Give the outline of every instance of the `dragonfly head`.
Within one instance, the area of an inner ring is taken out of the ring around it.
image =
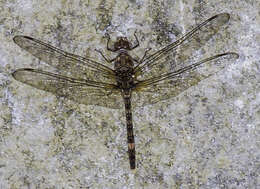
[[[131,44],[126,37],[117,37],[117,39],[115,43],[114,44],[114,49],[117,51],[122,49],[127,50],[131,50],[132,48],[131,49]]]

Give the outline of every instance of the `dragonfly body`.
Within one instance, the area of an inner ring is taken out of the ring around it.
[[[114,45],[114,50],[110,49],[111,50],[115,52],[116,50],[119,54],[116,58],[111,60],[111,62],[114,61],[114,67],[116,78],[117,85],[121,92],[122,96],[124,100],[125,108],[125,112],[127,131],[128,152],[129,156],[130,166],[131,169],[135,169],[135,146],[134,137],[133,126],[132,117],[131,98],[131,94],[135,84],[134,66],[134,62],[132,57],[128,54],[128,51],[133,49],[137,47],[139,44],[139,42],[137,43],[138,45],[134,47],[131,47],[131,45],[129,41],[128,41],[126,37],[119,37],[118,36],[117,41]]]
[[[221,68],[214,70],[211,74],[205,75],[196,72],[196,68],[204,65],[222,57],[238,57],[237,53],[229,52],[215,55],[187,65],[180,63],[183,67],[166,73],[161,73],[162,69],[158,69],[162,64],[159,60],[178,47],[182,47],[188,40],[193,40],[193,36],[199,37],[203,29],[211,35],[214,34],[219,30],[221,26],[228,22],[230,15],[227,13],[221,13],[210,18],[203,22],[179,39],[163,48],[146,57],[148,50],[144,52],[144,56],[140,60],[136,60],[127,53],[140,45],[138,39],[134,33],[137,42],[134,46],[128,41],[126,37],[118,37],[112,48],[109,44],[110,37],[107,42],[107,50],[117,53],[117,55],[114,59],[110,60],[105,57],[101,51],[98,51],[108,63],[114,63],[114,70],[90,58],[80,56],[66,52],[41,41],[27,36],[14,36],[15,43],[36,57],[59,70],[59,74],[43,71],[38,69],[26,68],[19,69],[12,73],[13,77],[19,81],[39,89],[50,92],[58,96],[62,96],[82,104],[103,106],[111,108],[121,108],[118,104],[118,99],[123,97],[124,101],[127,132],[128,150],[130,165],[130,169],[135,169],[135,147],[132,118],[132,105],[131,98],[133,93],[148,92],[157,93],[164,97],[170,91],[170,97],[176,96],[190,87],[195,85],[200,81],[219,71]],[[201,39],[208,39],[204,36],[193,41],[202,43]],[[149,105],[151,99],[144,97]],[[149,75],[149,73],[155,73],[155,75]]]

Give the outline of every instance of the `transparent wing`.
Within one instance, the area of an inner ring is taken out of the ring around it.
[[[221,27],[222,26],[229,21],[230,15],[227,13],[221,13],[210,18],[200,24],[182,37],[181,38],[165,47],[151,55],[147,57],[134,68],[135,73],[136,77],[140,76],[141,74],[142,78],[148,78],[154,75],[161,75],[161,73],[169,72],[173,69],[178,69],[178,66],[176,62],[167,62],[167,60],[177,58],[179,63],[182,64],[191,55],[190,53],[188,57],[186,54],[195,51],[205,44],[212,36],[216,34]],[[175,49],[180,48],[173,57],[167,57],[171,53],[173,53],[173,50],[177,50]]]
[[[51,66],[55,68],[63,75],[70,76],[76,78],[80,78],[93,80],[98,81],[105,81],[114,83],[115,81],[114,75],[114,71],[108,67],[89,58],[86,58],[66,52],[50,45],[39,40],[26,36],[15,36],[13,40],[19,46],[33,55]]]
[[[79,103],[89,105],[96,105],[116,109],[121,107],[121,99],[120,90],[118,90],[116,85],[102,82],[98,82],[90,80],[81,79],[77,79],[39,70],[35,69],[26,68],[22,69],[18,69],[12,74],[15,79],[38,89],[50,92],[58,96],[64,97]]]
[[[219,54],[202,60],[185,67],[176,71],[159,76],[150,78],[142,81],[138,81],[134,90],[133,98],[134,98],[133,102],[135,102],[136,106],[140,106],[148,104],[152,104],[162,100],[165,100],[174,97],[178,95],[190,87],[198,84],[202,80],[207,78],[224,68],[227,64],[233,60],[238,58],[238,54],[231,52]],[[141,96],[146,97],[141,99]]]

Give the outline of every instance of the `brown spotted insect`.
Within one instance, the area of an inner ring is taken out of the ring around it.
[[[26,36],[14,36],[14,42],[19,46],[44,62],[57,69],[58,74],[48,72],[37,69],[25,68],[14,71],[12,75],[15,79],[19,81],[39,89],[50,92],[58,96],[62,96],[80,103],[88,105],[97,105],[112,108],[120,108],[124,101],[127,131],[128,151],[131,170],[136,168],[135,151],[135,146],[132,117],[132,104],[137,105],[142,105],[155,103],[161,100],[176,96],[188,88],[195,85],[200,81],[224,68],[215,62],[221,58],[233,57],[237,58],[238,54],[231,52],[221,53],[202,60],[196,61],[185,62],[185,58],[180,55],[187,47],[191,46],[195,49],[199,47],[218,31],[228,21],[230,17],[228,13],[221,13],[210,18],[200,24],[179,39],[152,54],[148,55],[150,49],[145,51],[144,56],[139,60],[130,56],[129,52],[139,46],[139,42],[135,32],[136,42],[134,46],[126,37],[118,37],[112,48],[109,44],[110,38],[108,35],[107,46],[107,50],[117,53],[117,56],[111,60],[105,57],[101,51],[97,50],[109,65],[102,64],[91,58],[87,57],[83,57],[66,52],[36,39]],[[214,69],[205,73],[200,73],[199,69],[207,66],[216,66]],[[182,63],[177,63],[168,55],[176,51],[175,57],[180,57]],[[113,62],[114,68],[109,67]]]

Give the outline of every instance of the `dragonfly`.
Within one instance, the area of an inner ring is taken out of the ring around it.
[[[208,73],[201,73],[197,71],[207,65],[214,65],[226,58],[238,58],[238,54],[234,52],[226,52],[196,61],[189,61],[185,63],[186,58],[182,58],[181,62],[173,64],[174,61],[169,58],[169,54],[176,52],[175,56],[178,57],[179,53],[184,52],[187,47],[197,48],[201,46],[220,30],[220,28],[228,22],[230,18],[229,13],[220,13],[195,26],[188,32],[177,40],[152,53],[148,52],[152,49],[146,49],[142,58],[136,58],[130,55],[130,51],[137,48],[140,44],[136,32],[134,33],[135,43],[131,43],[126,37],[119,36],[111,46],[110,35],[107,35],[107,41],[106,48],[111,54],[116,53],[118,54],[112,59],[105,56],[102,51],[95,49],[102,57],[104,61],[100,62],[90,57],[82,57],[62,50],[32,37],[19,35],[12,38],[16,44],[34,56],[57,70],[57,74],[39,69],[25,68],[15,70],[12,74],[14,79],[38,89],[52,93],[57,96],[63,97],[81,104],[101,106],[116,109],[121,108],[124,103],[127,134],[128,152],[130,169],[136,169],[136,156],[132,114],[133,105],[140,105],[138,98],[143,99],[141,105],[152,104],[165,99],[176,96],[190,87],[195,85],[225,67],[218,66]]]

